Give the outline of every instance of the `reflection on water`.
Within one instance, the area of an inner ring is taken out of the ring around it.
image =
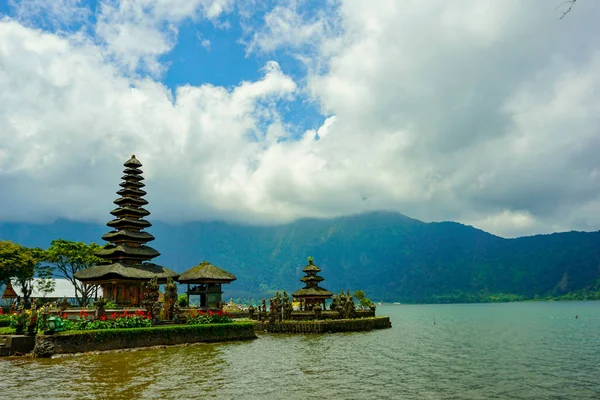
[[[357,398],[366,399],[399,398],[442,399],[567,398],[600,399],[600,302],[580,303],[534,303],[478,305],[398,306],[380,307],[379,311],[392,317],[393,329],[363,333],[313,335],[263,335],[256,341],[198,345],[118,353],[94,354],[48,360],[35,360],[19,358],[0,359],[0,372],[4,386],[0,392],[0,397],[9,399],[32,398],[82,399],[111,398],[173,399],[186,398],[253,399]]]

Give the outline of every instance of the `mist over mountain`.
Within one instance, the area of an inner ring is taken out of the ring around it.
[[[314,256],[316,264],[322,268],[323,286],[333,291],[362,289],[375,300],[412,302],[455,301],[482,301],[508,295],[519,298],[554,296],[596,288],[600,278],[600,232],[570,232],[506,239],[454,222],[426,223],[395,213],[376,212],[331,219],[305,219],[279,226],[248,226],[217,222],[191,222],[179,225],[172,225],[156,222],[149,230],[157,239],[150,244],[162,254],[155,262],[180,272],[206,260],[235,274],[239,279],[226,288],[225,297],[257,298],[276,290],[292,291],[298,288],[307,256]],[[59,238],[78,241],[103,243],[100,237],[111,229],[103,225],[60,220],[50,224],[0,223],[0,239],[14,241],[27,246],[48,247],[51,240]]]

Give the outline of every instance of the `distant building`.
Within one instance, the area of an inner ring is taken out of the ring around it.
[[[75,294],[75,288],[67,279],[55,279],[55,288],[53,292],[46,294],[38,291],[38,284],[39,278],[33,278],[33,291],[30,299],[41,299],[45,302],[50,302],[65,298],[73,305],[77,305],[77,300]],[[20,287],[15,280],[12,280],[12,286],[19,299],[22,298],[22,292]],[[3,298],[0,301],[0,306],[6,307],[10,305],[15,299]],[[5,285],[0,285],[0,293],[4,293]]]

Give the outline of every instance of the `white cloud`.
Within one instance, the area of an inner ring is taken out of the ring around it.
[[[233,0],[148,0],[112,1],[101,1],[99,16],[95,29],[97,37],[106,44],[108,53],[118,61],[130,74],[141,68],[155,76],[159,75],[165,68],[158,60],[159,56],[168,52],[175,46],[178,33],[178,24],[187,19],[206,19],[214,21],[223,14],[231,11],[233,7]]]
[[[142,67],[156,75],[165,67],[156,61],[176,44],[178,27],[185,19],[216,19],[234,9],[230,1],[137,1],[103,4],[95,30],[101,42],[81,34],[69,36],[44,33],[7,20],[0,22],[0,183],[7,194],[0,197],[0,220],[66,217],[106,220],[123,161],[134,152],[145,165],[152,219],[171,220],[219,218],[268,223],[309,216],[325,217],[371,210],[392,210],[425,220],[457,220],[509,236],[563,229],[597,229],[600,224],[600,134],[600,32],[593,29],[600,13],[600,4],[583,2],[564,20],[547,1],[417,1],[389,2],[340,1],[337,9],[328,3],[324,10],[308,13],[293,3],[273,8],[250,46],[257,51],[290,50],[305,61],[310,71],[299,87],[274,61],[266,63],[260,79],[240,83],[231,89],[212,85],[177,87],[174,93],[152,78],[129,73]],[[281,104],[306,90],[328,118],[296,139],[290,135],[290,121],[278,112]]]

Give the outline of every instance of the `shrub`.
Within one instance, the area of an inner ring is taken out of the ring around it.
[[[206,312],[193,310],[186,314],[187,323],[188,325],[209,324],[226,323],[230,323],[234,321],[230,314],[221,310],[217,312],[209,311]]]
[[[6,327],[10,326],[10,315],[12,314],[0,314],[0,327]]]

